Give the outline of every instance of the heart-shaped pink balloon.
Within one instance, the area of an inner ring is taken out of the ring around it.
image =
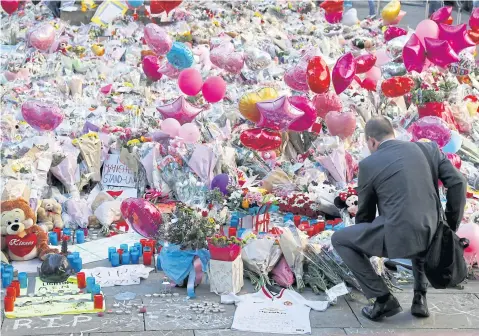
[[[168,34],[166,30],[153,23],[148,23],[144,28],[144,37],[145,41],[151,49],[158,55],[164,55],[168,53],[171,49],[173,43],[171,38]]]
[[[162,215],[158,208],[146,200],[141,198],[128,198],[121,203],[121,212],[124,219],[137,233],[146,238],[153,238],[158,235],[158,231],[163,222]]]
[[[158,71],[164,75],[170,78],[174,79],[178,78],[181,72],[181,70],[175,67],[170,63],[166,60],[160,65],[160,67]]]
[[[47,23],[42,23],[34,28],[29,34],[29,44],[38,50],[42,51],[46,51],[50,49],[55,40],[55,28],[51,24]]]
[[[227,71],[234,74],[240,73],[244,65],[244,57],[243,53],[234,51],[234,45],[229,42],[222,44],[211,51],[210,55],[210,59],[212,63],[218,67]]]
[[[356,119],[354,113],[350,112],[344,112],[332,111],[327,114],[325,120],[326,125],[330,134],[334,136],[338,136],[342,139],[347,138],[353,134],[356,127]]]
[[[58,127],[63,120],[64,116],[61,110],[57,105],[51,104],[44,102],[35,100],[31,100],[22,104],[21,110],[24,120],[31,126],[35,129],[41,131],[51,131]]]
[[[153,81],[157,81],[161,79],[162,75],[163,76],[161,72],[159,72],[160,66],[158,59],[156,56],[150,56],[152,55],[144,57],[144,58],[142,62],[142,67],[145,74],[149,79]]]
[[[307,81],[307,63],[301,61],[300,63],[290,68],[285,72],[284,79],[285,83],[291,88],[297,91],[308,92],[309,88]]]

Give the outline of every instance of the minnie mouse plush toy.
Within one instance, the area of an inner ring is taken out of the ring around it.
[[[335,198],[334,203],[337,208],[341,210],[342,209],[347,209],[347,210],[351,217],[355,217],[356,214],[358,210],[358,198],[357,193],[355,189],[351,187],[349,187],[347,191],[339,193],[339,195]]]

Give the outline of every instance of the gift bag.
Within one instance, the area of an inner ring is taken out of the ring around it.
[[[210,292],[213,292],[219,295],[232,293],[236,294],[240,291],[244,284],[243,275],[243,262],[241,257],[239,254],[233,262],[227,261],[211,260],[209,268]]]

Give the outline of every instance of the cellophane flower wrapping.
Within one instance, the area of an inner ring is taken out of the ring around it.
[[[73,198],[78,199],[80,198],[80,194],[78,189],[75,183],[76,181],[76,172],[78,168],[77,159],[80,151],[72,146],[67,146],[69,147],[64,147],[65,149],[62,155],[63,158],[60,163],[55,166],[51,165],[53,166],[49,169],[52,173],[66,188]]]
[[[281,247],[275,243],[275,240],[269,237],[259,239],[249,239],[243,248],[241,253],[245,268],[245,273],[250,277],[253,284],[257,290],[266,283],[271,284],[267,276],[278,262],[282,255]]]
[[[283,253],[285,259],[288,265],[293,272],[295,276],[296,280],[296,284],[298,291],[302,291],[305,286],[303,278],[304,249],[306,248],[308,242],[308,238],[306,234],[293,226],[288,227],[282,228],[282,233],[279,240],[280,246]]]
[[[294,275],[287,262],[285,258],[283,256],[272,271],[272,278],[274,282],[282,287],[287,288],[291,288],[294,283],[295,279]]]

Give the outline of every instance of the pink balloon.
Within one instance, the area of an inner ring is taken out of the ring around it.
[[[142,63],[142,67],[144,72],[147,77],[148,78],[153,81],[157,81],[161,79],[163,75],[162,74],[159,70],[160,66],[157,56],[154,56],[151,55],[144,57]]]
[[[337,94],[341,93],[350,85],[354,78],[356,71],[356,64],[352,53],[347,53],[339,58],[334,67],[332,73],[332,77],[333,85]]]
[[[285,130],[296,120],[304,115],[304,112],[291,105],[292,105],[289,101],[286,96],[282,96],[276,99],[264,101],[256,103],[256,107],[257,106],[260,113],[260,119],[256,126],[261,127],[268,128],[272,130]]]
[[[375,64],[377,60],[376,56],[368,53],[359,56],[355,58],[356,66],[356,74],[360,74],[368,72]]]
[[[153,23],[148,23],[144,28],[144,37],[145,41],[150,48],[158,55],[165,55],[171,50],[173,41],[166,31],[157,25]]]
[[[381,71],[379,67],[375,66],[365,74],[366,78],[368,78],[374,81],[377,81],[381,79]]]
[[[182,71],[181,72],[178,79],[178,85],[181,91],[187,95],[191,96],[195,96],[200,92],[203,85],[203,82],[201,74],[199,71],[193,68],[189,68]]]
[[[408,132],[410,132],[413,136],[412,140],[417,141],[423,139],[427,139],[433,141],[437,143],[440,148],[444,147],[450,140],[451,136],[451,132],[446,122],[442,119],[438,117],[432,116],[428,116],[421,118],[415,122],[408,128]]]
[[[436,22],[433,21],[429,19],[425,19],[418,24],[416,28],[415,33],[419,40],[424,44],[425,42],[424,40],[426,37],[431,38],[437,38],[439,35],[439,28]]]
[[[451,46],[453,50],[457,53],[461,52],[463,49],[474,46],[476,44],[472,41],[467,32],[467,28],[466,24],[454,25],[456,26],[445,24],[439,24],[439,35],[438,39],[447,41]]]
[[[235,74],[240,73],[244,65],[244,56],[242,53],[234,51],[234,46],[231,42],[227,42],[220,45],[212,50],[210,54],[210,59],[212,63],[218,67],[227,71]]]
[[[284,80],[287,85],[294,90],[304,92],[309,92],[309,88],[307,80],[307,70],[309,62],[313,57],[317,55],[317,50],[313,48],[309,48],[302,56],[298,63],[293,66],[286,71],[284,76]]]
[[[322,94],[317,94],[313,99],[313,103],[315,107],[318,116],[324,119],[329,112],[334,111],[342,111],[342,102],[339,96],[335,92],[329,91]]]
[[[190,143],[188,144],[196,143],[200,138],[200,132],[198,128],[195,124],[190,123],[186,123],[180,127],[178,136],[183,139],[185,143]]]
[[[335,24],[341,22],[343,16],[343,12],[333,12],[331,13],[325,13],[325,18],[327,22],[331,24]]]
[[[469,25],[472,30],[476,31],[479,27],[479,8],[474,8],[471,14],[469,21]]]
[[[452,13],[453,8],[450,6],[446,6],[440,8],[433,13],[430,18],[432,20],[438,24],[441,23],[443,23],[448,20]]]
[[[429,38],[425,38],[426,57],[434,64],[444,68],[448,65],[452,63],[458,62],[460,60],[457,54],[452,48],[447,41]]]
[[[289,102],[295,107],[300,110],[304,112],[304,115],[295,120],[289,127],[289,130],[301,132],[307,130],[312,126],[315,121],[317,117],[315,109],[311,102],[307,97],[299,96],[293,96],[288,98]]]
[[[22,116],[27,123],[35,129],[39,131],[51,131],[55,129],[62,123],[64,116],[60,108],[56,105],[36,100],[30,100],[23,103],[21,107]]]
[[[193,121],[198,114],[204,110],[191,104],[182,96],[181,96],[174,101],[168,104],[159,106],[156,109],[161,113],[164,118],[172,118],[178,121],[180,125]]]
[[[171,137],[174,137],[179,135],[179,131],[181,126],[179,122],[175,119],[171,118],[167,118],[161,122],[160,127],[161,131],[162,131],[167,134]]]
[[[400,11],[397,17],[393,20],[389,22],[385,22],[383,23],[387,26],[396,25],[400,23],[400,22],[404,17],[407,13],[406,11],[400,10]]]
[[[457,232],[457,235],[461,238],[465,238],[469,240],[469,247],[465,248],[465,252],[470,253],[475,253],[479,258],[479,225],[478,225],[474,223],[468,223],[466,224],[462,224],[459,228]]]
[[[326,115],[325,122],[327,127],[330,134],[334,136],[338,136],[342,139],[348,138],[353,134],[356,127],[356,120],[354,112],[345,112],[331,111]]]
[[[121,203],[121,210],[122,216],[125,220],[137,233],[146,238],[153,238],[157,236],[160,225],[162,225],[163,221],[160,210],[151,203],[142,198],[128,198]]]
[[[408,72],[415,71],[421,73],[423,69],[426,58],[425,49],[418,37],[414,34],[412,34],[409,40],[406,44],[403,49],[403,54],[402,54],[405,67]]]
[[[393,26],[389,26],[384,33],[384,37],[386,41],[389,41],[400,36],[402,36],[407,35],[407,31],[404,29],[399,27]]]
[[[383,50],[378,50],[376,53],[376,57],[377,59],[375,64],[379,67],[388,63],[392,60],[385,49],[381,49]]]
[[[215,103],[220,101],[224,98],[226,91],[226,83],[221,77],[217,76],[213,76],[208,78],[204,83],[202,88],[202,92],[205,100],[211,103]]]
[[[55,28],[51,24],[47,23],[42,23],[37,26],[30,32],[28,37],[30,45],[36,49],[42,51],[48,51],[54,42],[55,40]]]
[[[160,73],[170,78],[176,79],[177,78],[178,78],[181,71],[181,70],[175,67],[170,63],[166,60],[160,65],[160,66],[158,70]]]

